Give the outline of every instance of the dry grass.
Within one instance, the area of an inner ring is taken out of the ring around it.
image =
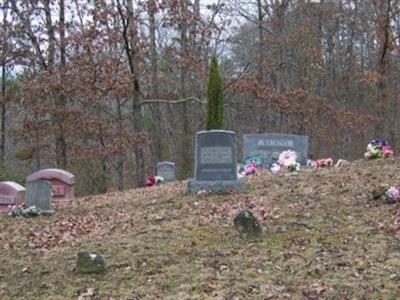
[[[170,185],[83,198],[57,205],[54,216],[29,219],[14,219],[0,214],[0,299],[97,299],[400,299],[400,279],[399,204],[384,204],[378,200],[371,200],[370,191],[381,184],[400,185],[400,158],[385,160],[356,162],[346,170],[301,171],[298,176],[270,175],[255,176],[247,179],[246,190],[243,194],[187,196],[184,182]],[[240,240],[232,225],[232,218],[237,211],[246,206],[250,207],[263,222],[264,236],[261,242],[249,244]],[[109,267],[105,275],[76,275],[73,271],[77,254],[81,249],[103,254]],[[94,295],[85,297],[85,292],[94,288]]]

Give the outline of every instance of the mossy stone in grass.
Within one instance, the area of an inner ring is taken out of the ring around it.
[[[373,189],[371,195],[372,193],[372,198],[373,200],[377,200],[385,196],[386,192],[389,186],[383,185],[380,186]]]
[[[78,273],[83,274],[88,274],[92,273],[97,274],[104,273],[106,269],[106,266],[104,258],[102,256],[83,251],[83,252],[78,253],[78,258],[76,267],[75,271]]]
[[[256,240],[262,237],[262,229],[260,224],[256,217],[254,216],[250,210],[246,209],[242,211],[238,213],[234,219],[234,223],[235,227],[239,232],[241,238],[249,240]]]

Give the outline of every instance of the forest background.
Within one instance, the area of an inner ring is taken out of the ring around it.
[[[251,1],[229,0],[152,0],[144,1],[122,0],[4,0],[0,2],[1,125],[0,130],[0,179],[22,181],[33,171],[45,167],[57,167],[69,170],[76,175],[78,194],[92,194],[114,189],[124,189],[143,185],[146,176],[152,174],[157,161],[167,160],[176,162],[179,179],[187,179],[193,172],[193,146],[195,132],[206,128],[206,97],[210,57],[215,52],[218,57],[224,92],[224,128],[236,131],[240,150],[242,134],[268,132],[303,134],[310,136],[310,153],[312,158],[327,157],[353,159],[361,157],[369,140],[375,137],[387,138],[396,151],[400,145],[399,97],[400,43],[400,0],[341,0],[333,1],[257,0]]]

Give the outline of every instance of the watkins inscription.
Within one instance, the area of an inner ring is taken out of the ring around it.
[[[247,158],[252,156],[261,155],[265,159],[267,163],[271,163],[273,161],[272,156],[276,153],[278,154],[283,151],[288,150],[292,150],[297,153],[299,164],[305,165],[308,158],[308,136],[288,134],[266,133],[262,134],[248,134],[244,135],[244,153],[243,158]]]

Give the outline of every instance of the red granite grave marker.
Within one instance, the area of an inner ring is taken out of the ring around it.
[[[65,200],[74,198],[74,175],[67,171],[60,169],[48,169],[43,169],[36,172],[27,177],[27,182],[38,180],[47,180],[52,183],[52,187],[53,199],[61,199]]]
[[[4,182],[0,182],[0,210],[7,210],[9,206],[18,205],[22,205],[20,204],[24,203],[25,188],[21,185],[15,182],[7,181],[2,181]]]

